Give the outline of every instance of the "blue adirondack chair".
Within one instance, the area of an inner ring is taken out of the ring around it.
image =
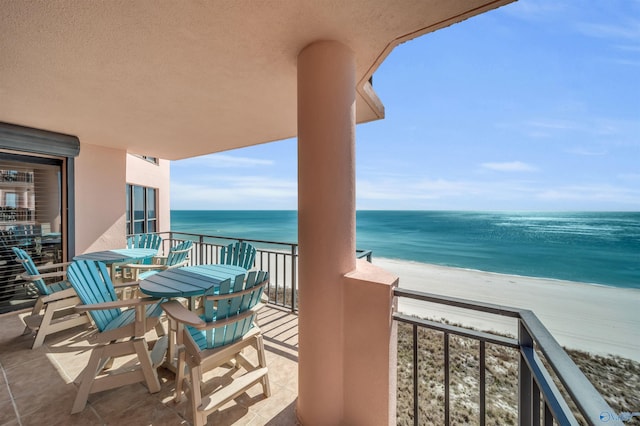
[[[239,266],[248,270],[252,269],[256,254],[256,248],[252,245],[246,242],[241,242],[239,241],[222,248],[220,256],[220,263],[225,264]]]
[[[126,248],[146,248],[160,250],[162,245],[162,238],[160,235],[151,233],[146,233],[142,234],[135,234],[127,238]],[[123,281],[134,281],[133,273],[129,268],[122,265],[113,266],[114,276]],[[137,262],[140,264],[152,264],[153,260],[152,258],[147,258]]]
[[[160,388],[156,368],[160,363],[166,347],[166,336],[159,319],[162,312],[160,304],[163,300],[151,298],[142,298],[118,300],[107,269],[103,263],[87,260],[73,262],[68,268],[68,279],[84,304],[76,306],[76,310],[88,312],[91,316],[97,330],[88,337],[89,342],[97,345],[93,347],[89,361],[81,376],[81,381],[71,413],[81,412],[85,407],[89,394],[144,380],[151,393],[159,392]],[[137,355],[139,365],[137,369],[129,368],[111,371],[110,367],[116,357]],[[148,348],[145,334],[155,327],[159,338],[151,354]]]
[[[23,335],[35,331],[36,335],[31,349],[39,348],[43,343],[46,336],[57,332],[89,323],[89,317],[85,314],[80,314],[75,311],[74,307],[79,304],[80,300],[71,285],[66,279],[66,269],[68,263],[53,264],[37,267],[28,253],[21,248],[13,247],[13,251],[16,256],[16,261],[22,264],[25,270],[21,278],[32,283],[38,291],[39,295],[30,315],[24,316],[25,328]],[[53,270],[53,272],[41,273],[48,270]]]
[[[138,234],[128,237],[127,242],[127,248],[149,248],[159,250],[162,244],[162,237],[157,234],[147,233],[149,234]]]
[[[207,416],[256,384],[260,383],[265,397],[271,396],[262,334],[255,320],[257,312],[262,306],[261,297],[264,287],[268,282],[268,271],[250,271],[245,278],[242,274],[232,282],[229,278],[218,286],[208,289],[203,298],[204,312],[202,316],[188,310],[177,300],[161,304],[170,319],[176,322],[179,349],[175,399],[178,403],[182,398],[183,388],[185,384],[189,387],[188,395],[191,402],[194,419],[193,424],[197,426],[204,425],[207,421]],[[214,391],[203,397],[201,389],[204,373],[234,360],[238,369],[243,368],[247,371],[223,387],[216,386]],[[255,365],[246,358],[241,351],[251,346],[256,350],[259,364]],[[185,367],[188,367],[189,380],[185,380]]]
[[[129,264],[125,266],[132,271],[131,279],[134,281],[142,280],[152,275],[164,270],[175,268],[187,265],[189,261],[189,255],[194,242],[189,240],[181,242],[175,246],[171,247],[167,256],[157,256],[153,258],[152,264]]]

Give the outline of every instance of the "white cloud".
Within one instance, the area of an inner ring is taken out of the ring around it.
[[[501,123],[495,127],[502,129],[521,129],[527,137],[538,139],[563,138],[563,140],[570,138],[581,138],[582,140],[596,138],[600,139],[608,143],[637,145],[638,141],[636,135],[640,133],[640,121],[632,119],[625,119],[602,116],[590,115],[586,111],[582,111],[579,103],[565,103],[566,109],[559,114],[565,115],[569,114],[578,117],[574,120],[567,120],[548,118],[539,118],[510,123]]]
[[[608,154],[608,151],[607,151],[603,149],[595,150],[591,150],[587,148],[579,147],[574,147],[576,148],[567,149],[566,152],[572,154],[583,156],[603,156]]]
[[[209,185],[176,181],[171,182],[171,203],[173,209],[253,209],[257,210],[264,209],[295,209],[297,205],[297,185],[296,181],[291,181],[260,176],[230,177],[218,176],[209,178],[208,182],[217,182]]]
[[[610,204],[623,204],[640,206],[640,190],[634,188],[622,187],[606,184],[593,184],[591,185],[570,185],[553,188],[541,191],[537,194],[537,198],[543,200],[585,201],[602,203],[603,202]]]
[[[506,172],[530,172],[539,170],[535,167],[520,161],[514,161],[510,162],[493,162],[483,163],[481,166],[486,169],[497,171]]]
[[[585,23],[578,24],[577,28],[582,34],[593,37],[604,38],[625,39],[637,41],[640,37],[640,20],[634,19],[630,19],[625,22],[619,22],[618,25],[607,24]]]
[[[502,179],[497,181],[435,178],[428,178],[416,176],[387,176],[381,180],[378,176],[358,180],[356,189],[357,205],[360,209],[503,209],[518,208],[550,209],[583,208],[599,210],[604,209],[635,209],[640,208],[640,189],[635,189],[640,174],[629,174],[617,177],[630,183],[627,187],[605,183],[595,184],[582,184],[555,186],[531,180]],[[171,192],[172,209],[282,209],[295,210],[297,206],[297,184],[295,179],[288,180],[258,176],[233,177],[220,175],[212,179],[210,184],[172,181]]]
[[[357,205],[359,209],[449,209],[498,210],[518,208],[523,209],[554,210],[574,209],[613,210],[618,209],[627,210],[640,208],[640,190],[633,185],[625,187],[605,183],[556,186],[529,180],[505,180],[495,181],[432,179],[417,179],[409,177],[393,179],[386,179],[380,182],[374,179],[358,181],[357,192]],[[629,180],[633,184],[633,176],[628,176]]]
[[[530,127],[543,129],[564,130],[573,130],[579,127],[575,123],[567,120],[549,119],[539,119],[541,120],[530,121],[524,124]]]
[[[551,17],[561,16],[566,7],[562,3],[555,0],[553,1],[543,1],[537,0],[535,1],[520,1],[512,3],[498,10],[501,10],[510,15],[526,20],[531,20],[535,21],[548,19]]]
[[[619,174],[617,177],[620,179],[630,181],[639,181],[640,183],[640,173],[622,173],[624,174]]]
[[[359,180],[357,184],[357,197],[360,202],[366,202],[370,201],[377,202],[379,206],[385,200],[391,203],[399,203],[412,206],[409,208],[428,208],[435,202],[456,202],[460,200],[469,201],[473,200],[510,199],[527,197],[536,191],[526,182],[510,182],[480,181],[438,179],[417,179],[409,177],[394,179],[388,179],[383,181],[367,180]]]

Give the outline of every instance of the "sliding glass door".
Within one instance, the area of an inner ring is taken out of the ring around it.
[[[37,295],[34,288],[19,277],[24,271],[22,266],[16,262],[12,247],[18,247],[26,251],[37,264],[59,263],[64,260],[66,231],[66,221],[64,205],[65,171],[63,158],[51,158],[0,152],[0,312],[4,312],[32,304]]]

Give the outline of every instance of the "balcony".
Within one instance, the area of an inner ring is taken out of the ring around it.
[[[173,373],[163,368],[158,369],[162,387],[159,393],[149,394],[143,383],[130,385],[93,395],[84,411],[76,415],[69,414],[78,388],[73,382],[86,364],[90,355],[87,342],[83,338],[86,332],[85,328],[61,332],[47,338],[43,346],[35,350],[31,349],[32,336],[20,336],[24,327],[17,312],[0,316],[0,424],[5,425],[32,425],[143,424],[188,425],[192,419],[188,402],[174,403],[172,397],[174,389]],[[276,307],[267,307],[260,312],[259,319],[264,335],[272,394],[270,398],[264,398],[259,385],[209,417],[209,423],[218,425],[247,424],[263,425],[267,424],[296,425],[295,404],[297,393],[297,316]],[[214,373],[223,376],[234,370],[220,369]]]
[[[603,424],[622,424],[637,414],[616,411],[609,406],[532,312],[512,308],[397,289],[394,297],[509,318],[517,325],[518,337],[504,336],[478,331],[461,325],[412,317],[396,312],[393,318],[399,330],[398,355],[398,424],[456,424],[460,422],[475,424]],[[141,383],[97,394],[90,398],[88,407],[79,415],[68,414],[77,389],[73,383],[84,366],[89,355],[82,328],[47,338],[44,346],[37,350],[30,350],[31,336],[21,336],[23,328],[18,313],[0,315],[0,364],[3,381],[0,393],[0,424],[79,424],[128,422],[138,424],[189,424],[191,417],[186,403],[175,404],[172,400],[174,385],[172,373],[160,368],[163,389],[157,394],[149,394]],[[296,424],[295,407],[298,389],[298,367],[297,278],[297,245],[264,241],[248,241],[258,247],[256,266],[270,271],[269,305],[261,311],[259,321],[264,334],[272,391],[271,398],[261,397],[259,387],[240,397],[209,418],[209,424]],[[226,237],[176,233],[163,235],[166,246],[185,239],[194,240],[193,263],[217,262],[220,247],[230,240]],[[498,405],[506,405],[506,417],[494,418],[495,383],[501,380],[510,381],[512,401],[498,401]],[[496,358],[514,358],[512,368],[503,368],[500,375],[491,363]],[[433,344],[439,348],[427,358],[426,343]],[[371,252],[360,252],[358,256],[371,259]],[[435,366],[435,371],[426,372],[424,366]],[[470,415],[462,413],[461,406],[468,408]],[[224,375],[230,372],[223,369],[214,373]],[[460,400],[463,393],[468,400]]]

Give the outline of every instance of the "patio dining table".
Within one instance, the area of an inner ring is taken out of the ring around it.
[[[161,298],[173,298],[180,297],[189,299],[189,310],[196,310],[196,300],[204,295],[205,291],[213,287],[219,286],[222,282],[228,279],[233,280],[240,275],[244,276],[248,270],[238,266],[218,264],[207,264],[168,269],[148,277],[139,282],[139,290],[146,295]],[[169,333],[166,367],[175,372],[176,364],[176,344],[181,344],[181,338],[177,324],[170,320],[169,325]]]
[[[238,266],[218,264],[208,264],[204,265],[199,265],[168,269],[153,275],[139,282],[139,287],[142,292],[147,295],[162,298],[170,298],[181,297],[190,298],[204,295],[205,291],[213,286],[219,285],[223,281],[227,279],[233,279],[239,275],[244,275],[247,271],[246,269]]]
[[[108,265],[115,263],[117,263],[143,259],[155,256],[159,251],[155,249],[139,248],[126,248],[122,249],[116,249],[92,252],[85,253],[74,257],[73,260],[88,260],[99,261]]]
[[[122,249],[116,249],[92,252],[85,253],[74,257],[73,260],[90,260],[102,262],[109,267],[112,281],[118,279],[116,272],[117,267],[123,264],[139,261],[158,255],[158,249],[140,248],[124,248]]]

